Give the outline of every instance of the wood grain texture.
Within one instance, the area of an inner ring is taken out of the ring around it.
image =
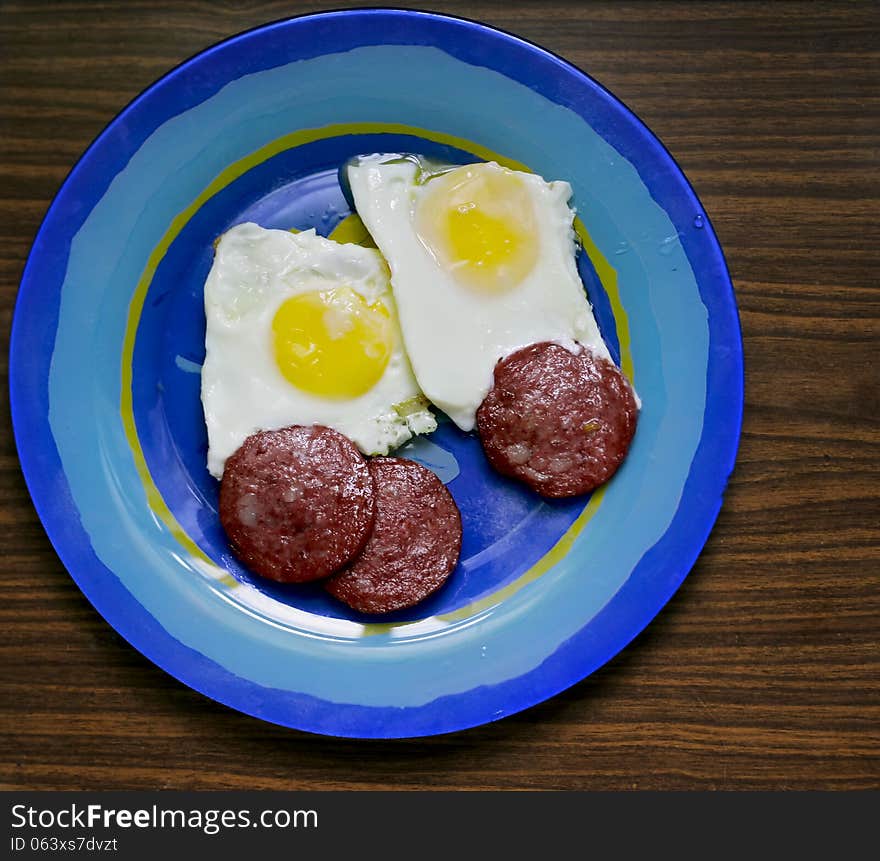
[[[746,409],[740,456],[717,524],[692,574],[651,626],[605,668],[552,700],[490,726],[427,740],[366,743],[322,738],[260,723],[207,700],[165,675],[119,638],[75,588],[45,537],[19,471],[4,392],[0,430],[0,545],[3,599],[0,608],[0,782],[3,788],[219,788],[362,789],[877,788],[880,784],[880,679],[878,655],[880,384],[876,356],[880,333],[880,180],[880,7],[873,3],[581,3],[471,0],[430,7],[479,19],[540,43],[585,69],[629,105],[671,150],[700,195],[725,249],[740,307],[746,358]],[[170,67],[217,40],[261,23],[322,7],[311,2],[100,2],[0,3],[0,330],[8,337],[16,289],[31,241],[50,200],[76,159],[120,108]]]

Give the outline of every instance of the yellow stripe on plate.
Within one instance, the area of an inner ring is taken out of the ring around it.
[[[177,215],[149,257],[130,301],[121,360],[121,389],[120,412],[125,434],[150,508],[187,552],[200,561],[215,564],[178,523],[154,482],[141,446],[134,417],[132,385],[134,349],[139,322],[150,285],[166,252],[190,220],[207,201],[251,169],[282,152],[312,142],[344,135],[398,134],[418,137],[469,152],[483,161],[493,161],[512,170],[532,172],[527,166],[460,137],[401,124],[369,123],[348,123],[298,131],[282,136],[230,165],[214,178],[186,209]],[[488,596],[437,618],[445,622],[459,621],[491,608],[542,576],[568,554],[574,542],[598,509],[605,492],[604,486],[593,494],[589,502],[571,526],[545,555],[515,580]],[[575,219],[575,230],[609,298],[617,329],[621,353],[621,368],[629,379],[634,379],[628,319],[620,299],[616,272],[592,240],[580,219]],[[364,244],[370,237],[357,215],[342,220],[330,236],[337,241]],[[363,634],[376,634],[413,623],[380,623],[362,626]],[[241,585],[228,573],[217,581],[232,589]]]

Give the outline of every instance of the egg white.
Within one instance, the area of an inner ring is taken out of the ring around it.
[[[350,244],[340,244],[317,235],[314,230],[297,233],[267,229],[248,222],[232,228],[220,238],[204,292],[206,320],[206,356],[202,371],[201,396],[208,435],[207,465],[211,475],[221,478],[226,460],[253,433],[297,424],[330,426],[349,437],[365,454],[385,454],[417,434],[433,431],[437,423],[423,400],[404,348],[385,264],[378,251]],[[301,390],[286,379],[276,363],[273,351],[272,322],[278,307],[293,295],[345,285],[371,303],[382,302],[391,314],[393,344],[390,358],[379,381],[362,395],[345,399],[321,397]]]
[[[567,205],[573,191],[567,181],[548,182],[533,173],[513,172],[526,189],[533,208],[537,259],[526,276],[511,289],[498,292],[464,289],[449,266],[444,266],[419,237],[417,221],[434,181],[416,159],[395,154],[378,154],[358,159],[347,167],[347,176],[358,213],[388,263],[403,336],[415,376],[424,394],[466,432],[474,428],[476,411],[493,384],[493,370],[498,360],[533,342],[553,341],[575,350],[575,341],[610,359],[577,270],[573,210]],[[508,171],[493,162],[479,170]]]

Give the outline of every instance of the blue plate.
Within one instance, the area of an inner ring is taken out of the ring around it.
[[[28,259],[14,316],[9,375],[19,458],[37,510],[63,563],[99,613],[140,652],[192,688],[250,715],[307,731],[351,737],[404,737],[442,733],[488,722],[540,702],[588,675],[623,648],[658,612],[690,570],[715,520],[739,440],[743,388],[741,338],[732,284],[706,214],[672,157],[629,110],[584,73],[532,44],[473,22],[408,11],[362,10],[314,15],[268,25],[214,46],[163,77],[116,117],[76,165],[50,208]],[[199,372],[204,353],[203,287],[216,235],[244,220],[343,236],[353,225],[335,173],[346,157],[372,151],[413,151],[457,162],[492,159],[572,184],[581,240],[579,268],[607,341],[644,402],[631,454],[613,480],[590,497],[546,502],[489,470],[476,439],[448,424],[403,452],[437,470],[460,505],[465,530],[461,563],[443,589],[419,607],[386,619],[358,617],[315,588],[274,586],[254,579],[230,554],[217,518],[217,486],[205,469],[206,440],[199,396]]]

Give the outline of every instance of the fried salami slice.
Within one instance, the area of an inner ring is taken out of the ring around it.
[[[494,369],[494,385],[477,411],[477,429],[487,458],[496,470],[524,482],[544,497],[566,497],[585,493],[597,487],[612,476],[624,459],[636,428],[638,409],[633,390],[619,369],[611,362],[584,348],[575,353],[555,343],[541,342],[521,349],[500,361]]]
[[[226,462],[220,489],[220,520],[236,555],[255,573],[278,582],[297,583],[323,578],[352,560],[364,546],[373,525],[375,509],[373,482],[366,462],[350,439],[324,426],[293,426],[279,430],[259,432],[249,437]]]
[[[443,584],[457,563],[461,547],[462,529],[459,510],[451,495],[434,473],[417,463],[399,458],[374,458],[369,463],[376,494],[376,516],[373,530],[360,556],[346,569],[326,580],[325,589],[337,598],[360,612],[378,614],[409,607],[421,601]]]

